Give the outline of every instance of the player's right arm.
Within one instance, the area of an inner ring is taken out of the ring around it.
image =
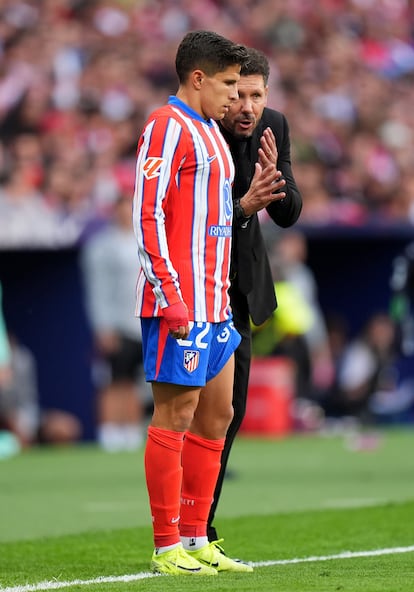
[[[133,213],[134,230],[137,239],[139,259],[146,278],[151,285],[152,294],[155,299],[153,316],[159,315],[159,309],[165,309],[183,302],[177,272],[171,260],[169,243],[165,223],[165,207],[169,198],[171,186],[176,183],[176,179],[183,156],[181,144],[182,128],[175,119],[166,115],[161,115],[152,119],[148,122],[140,139],[138,146]],[[172,315],[173,320],[171,330],[176,333],[176,315]],[[182,314],[179,323],[184,323],[186,319]],[[166,309],[165,319],[169,322],[168,317],[169,313]]]

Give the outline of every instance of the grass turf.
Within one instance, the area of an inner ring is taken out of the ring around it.
[[[224,547],[232,555],[258,562],[317,556],[328,556],[346,551],[362,551],[413,545],[414,499],[412,485],[414,460],[411,454],[412,431],[384,431],[373,448],[358,450],[358,440],[312,436],[297,436],[278,441],[239,438],[234,448],[230,466],[233,477],[226,480],[217,520],[218,532],[225,537]],[[128,582],[83,583],[94,578],[147,572],[152,546],[152,541],[142,463],[142,453],[107,455],[91,445],[64,449],[34,449],[0,463],[0,590],[42,582],[81,582],[71,585],[70,590],[149,590],[193,590],[200,585],[191,578],[171,578],[159,577]],[[280,590],[295,592],[342,590],[352,592],[412,591],[413,553],[406,553],[258,567],[253,574],[221,574],[216,578],[204,578],[201,583],[206,591],[249,590]]]

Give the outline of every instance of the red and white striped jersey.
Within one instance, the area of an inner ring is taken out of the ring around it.
[[[137,284],[137,315],[143,317],[162,316],[161,309],[183,299],[188,308],[190,321],[222,322],[230,316],[228,292],[232,226],[232,201],[231,192],[234,175],[234,167],[230,151],[214,120],[207,121],[176,97],[170,97],[168,104],[158,109],[149,117],[138,144],[133,216],[141,269]]]

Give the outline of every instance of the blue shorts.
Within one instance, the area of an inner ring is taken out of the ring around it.
[[[189,386],[202,387],[219,373],[225,365],[242,340],[231,319],[220,323],[198,322],[190,323],[191,332],[186,340],[177,340],[169,335],[167,323],[162,317],[141,319],[142,331],[142,341],[145,377],[148,382],[163,382]]]

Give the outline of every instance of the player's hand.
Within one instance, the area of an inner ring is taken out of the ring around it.
[[[170,336],[176,339],[184,339],[188,336],[190,331],[189,322],[188,310],[185,304],[181,301],[172,305],[162,309],[163,315],[168,327]]]

